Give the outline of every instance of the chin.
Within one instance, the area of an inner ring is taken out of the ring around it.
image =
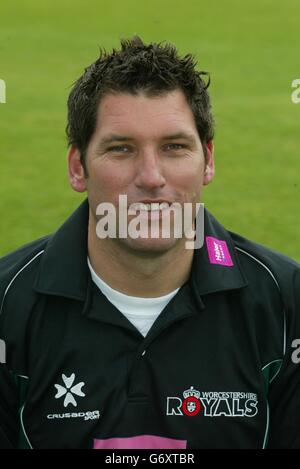
[[[155,239],[147,239],[143,238],[133,239],[128,238],[120,240],[124,246],[137,254],[143,255],[152,254],[163,254],[167,252],[178,244],[179,239],[165,239],[161,238]]]

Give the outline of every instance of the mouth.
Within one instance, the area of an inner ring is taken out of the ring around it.
[[[137,210],[142,211],[153,212],[162,211],[168,209],[171,205],[171,203],[164,201],[159,201],[153,202],[144,201],[140,202],[137,202],[130,205],[129,210]]]

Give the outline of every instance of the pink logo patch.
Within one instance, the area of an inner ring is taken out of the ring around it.
[[[217,264],[225,266],[232,266],[234,265],[229,252],[226,241],[219,240],[213,237],[207,236],[206,241],[208,251],[209,259],[211,264]]]
[[[187,441],[156,436],[154,435],[143,435],[139,436],[122,438],[95,439],[94,440],[94,449],[186,449]]]

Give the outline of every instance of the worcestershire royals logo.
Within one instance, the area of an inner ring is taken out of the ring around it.
[[[167,397],[167,402],[166,415],[171,416],[184,416],[193,417],[199,415],[206,417],[253,417],[257,415],[258,411],[258,399],[257,394],[244,392],[208,392],[196,390],[192,385],[191,387],[183,392],[183,399],[180,397]]]

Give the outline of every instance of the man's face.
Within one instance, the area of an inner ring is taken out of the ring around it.
[[[183,93],[179,89],[157,97],[148,97],[144,94],[133,95],[125,93],[109,94],[103,97],[99,105],[96,128],[87,148],[86,157],[86,164],[88,175],[80,189],[71,181],[72,185],[75,190],[87,190],[90,206],[90,215],[94,221],[93,227],[97,223],[96,208],[102,202],[112,203],[119,210],[119,194],[127,195],[128,206],[134,203],[154,203],[165,202],[171,204],[175,202],[182,204],[189,202],[195,203],[200,201],[203,185],[208,184],[213,177],[213,164],[212,147],[209,146],[206,161],[192,112]],[[184,241],[173,236],[163,239],[161,235],[157,238],[119,239],[112,240],[118,245],[136,251],[163,252]],[[150,223],[151,213],[146,211],[136,212]],[[156,218],[162,219],[165,212],[156,212]],[[128,222],[134,217],[129,215]],[[71,156],[69,165],[73,165]]]

